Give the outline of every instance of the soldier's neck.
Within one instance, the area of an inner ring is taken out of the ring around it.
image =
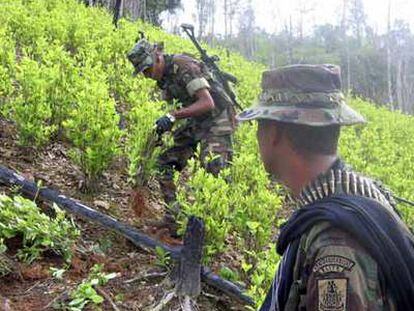
[[[338,158],[337,155],[317,155],[305,160],[299,161],[292,161],[290,165],[290,169],[286,171],[285,177],[281,176],[284,182],[291,190],[294,196],[299,196],[303,188],[315,179],[320,175],[328,171],[332,166]]]

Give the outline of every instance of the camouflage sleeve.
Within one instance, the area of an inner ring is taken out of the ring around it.
[[[329,241],[335,243],[331,244],[326,240],[318,247],[313,252],[312,260],[308,266],[308,270],[309,276],[306,287],[306,310],[333,310],[340,311],[351,310],[355,311],[362,310],[384,310],[384,298],[382,292],[377,263],[358,244],[345,234],[337,231],[336,234],[329,236]],[[388,310],[393,308],[388,305]]]
[[[191,97],[193,97],[196,92],[201,89],[210,88],[210,86],[207,80],[204,76],[198,64],[193,62],[180,66],[178,70],[177,77],[179,80],[180,84],[184,86]]]

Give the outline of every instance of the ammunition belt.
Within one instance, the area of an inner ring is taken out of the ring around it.
[[[294,203],[299,208],[306,205],[311,204],[317,201],[331,196],[343,194],[361,196],[371,198],[375,200],[388,209],[393,210],[394,203],[392,202],[390,193],[385,190],[376,182],[369,178],[352,171],[341,169],[332,169],[326,174],[320,176],[303,188],[299,197],[294,199],[290,196],[290,201]]]

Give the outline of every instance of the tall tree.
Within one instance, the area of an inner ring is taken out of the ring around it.
[[[224,0],[224,12],[225,32],[225,37],[234,35],[233,34],[233,29],[235,17],[237,16],[239,10],[242,6],[244,2],[237,0]]]
[[[303,41],[304,33],[304,26],[305,20],[308,14],[315,10],[315,5],[313,1],[305,0],[300,0],[298,6],[296,10],[299,14],[298,15],[298,29],[299,39]]]
[[[394,106],[398,109],[404,111],[409,111],[411,101],[410,94],[407,94],[407,90],[411,89],[408,77],[409,73],[409,69],[408,64],[413,56],[411,49],[413,40],[408,23],[400,20],[396,20],[391,32],[392,36],[391,39],[392,53],[395,64],[395,95],[394,99],[395,103]]]
[[[210,0],[209,3],[209,13],[210,33],[211,36],[214,36],[215,32],[215,20],[216,8],[216,4],[215,0]]]
[[[164,11],[168,11],[172,12],[181,6],[181,0],[123,0],[122,9],[123,13],[131,18],[135,20],[139,18],[152,23],[155,25],[159,26],[161,21],[160,22],[159,15]],[[110,10],[114,10],[117,0],[85,0],[86,5],[100,5],[105,7]]]
[[[198,29],[198,38],[201,39],[205,32],[205,28],[208,20],[208,0],[196,0],[197,9]]]
[[[228,18],[229,4],[229,0],[224,0],[223,4],[224,4],[224,35],[226,39],[228,35]]]
[[[387,26],[387,40],[386,44],[387,54],[387,77],[388,97],[388,104],[392,107],[394,101],[393,97],[392,86],[391,63],[391,0],[389,0],[388,5]]]
[[[245,55],[250,59],[252,58],[255,52],[255,43],[254,38],[255,38],[254,34],[255,28],[255,16],[251,1],[249,0],[247,7],[243,11],[239,18],[239,28],[240,48],[245,50]]]
[[[341,29],[344,46],[345,56],[346,79],[346,93],[350,92],[351,88],[351,64],[349,44],[347,33],[348,26],[347,19],[348,4],[348,0],[343,0],[342,18],[341,23]]]
[[[357,39],[358,47],[360,47],[362,43],[363,42],[361,42],[365,26],[367,26],[365,24],[366,16],[362,0],[351,0],[350,6],[349,23],[353,32]]]

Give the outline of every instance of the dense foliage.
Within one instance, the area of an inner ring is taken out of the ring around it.
[[[30,263],[42,256],[45,251],[50,250],[63,257],[69,263],[72,255],[74,243],[80,234],[73,223],[65,217],[65,213],[56,206],[54,206],[55,217],[50,217],[43,213],[41,213],[35,203],[19,196],[12,197],[2,194],[0,196],[0,253],[7,251],[6,241],[15,238],[22,240],[22,246],[17,252],[17,257],[23,261]]]
[[[21,145],[35,144],[40,148],[53,140],[63,140],[72,146],[72,156],[90,180],[97,179],[117,156],[129,163],[129,174],[133,176],[145,145],[147,135],[151,132],[154,120],[169,108],[160,100],[154,82],[140,77],[132,77],[133,68],[124,56],[134,43],[139,31],[144,31],[152,41],[164,41],[168,53],[186,52],[195,54],[195,50],[189,41],[166,33],[141,22],[133,23],[121,20],[117,30],[113,29],[110,14],[100,8],[88,8],[72,0],[40,0],[8,2],[0,6],[0,95],[2,115],[16,122]],[[239,127],[235,140],[235,153],[233,166],[224,172],[217,179],[205,172],[195,160],[190,163],[191,176],[181,186],[179,198],[185,212],[203,216],[207,227],[207,235],[205,261],[216,264],[225,276],[247,283],[250,293],[260,302],[274,274],[279,258],[275,251],[274,236],[283,218],[281,187],[269,181],[258,156],[254,124],[245,124]],[[381,109],[357,99],[350,102],[371,121],[368,126],[345,129],[341,144],[341,152],[344,158],[359,170],[383,180],[385,184],[402,196],[414,199],[414,155],[413,151],[414,135],[413,118]],[[222,58],[221,66],[239,78],[240,82],[236,90],[243,106],[251,105],[259,93],[260,74],[265,67],[244,60],[237,54],[228,54],[223,50],[209,50]],[[404,218],[410,225],[414,224],[412,211],[402,207]]]

